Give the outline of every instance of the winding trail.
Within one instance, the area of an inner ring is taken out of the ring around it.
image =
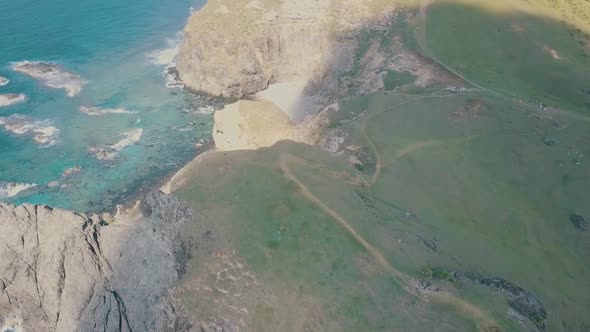
[[[382,252],[371,244],[361,235],[356,230],[349,221],[327,205],[318,197],[297,177],[289,166],[289,162],[303,163],[308,164],[306,160],[294,156],[287,153],[281,153],[279,157],[279,166],[285,177],[292,182],[296,184],[303,196],[323,211],[341,226],[360,244],[371,254],[379,265],[392,276],[404,291],[428,303],[432,300],[438,303],[448,305],[453,307],[461,313],[476,321],[480,330],[484,331],[497,330],[497,323],[478,307],[462,299],[451,293],[442,291],[436,292],[425,291],[421,292],[418,291],[419,282],[413,278],[395,268],[385,257]]]

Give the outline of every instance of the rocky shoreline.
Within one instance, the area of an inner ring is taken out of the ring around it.
[[[0,225],[6,231],[2,237],[4,245],[0,250],[3,259],[0,266],[5,272],[0,282],[0,326],[16,330],[51,331],[95,330],[100,328],[106,331],[127,331],[140,330],[175,331],[177,326],[182,324],[180,314],[174,307],[174,299],[170,293],[183,270],[194,244],[185,243],[178,240],[178,228],[193,218],[193,213],[181,205],[174,197],[153,191],[135,208],[120,213],[114,217],[78,214],[68,211],[26,204],[18,207],[0,202]]]

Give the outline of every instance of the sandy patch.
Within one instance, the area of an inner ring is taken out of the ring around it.
[[[314,97],[305,94],[305,90],[308,80],[302,80],[300,81],[295,81],[272,84],[266,89],[256,94],[258,99],[270,102],[277,106],[285,113],[288,115],[291,120],[297,123],[301,122],[308,114],[316,114],[320,109],[318,102]]]
[[[228,105],[223,109],[215,112],[214,118],[215,122],[213,130],[213,138],[217,149],[225,151],[238,150],[251,150],[270,146],[282,139],[289,139],[294,137],[294,130],[295,124],[280,109],[270,102],[264,101],[258,101],[242,100],[235,103]]]
[[[229,8],[225,5],[220,5],[215,11],[216,14],[220,14],[225,15],[230,13],[230,12]]]
[[[246,9],[255,10],[263,10],[264,8],[262,4],[259,0],[252,0],[248,2],[245,7]]]

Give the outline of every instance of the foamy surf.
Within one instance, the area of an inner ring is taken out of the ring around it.
[[[23,102],[27,99],[25,94],[0,94],[0,107],[3,107],[8,106],[22,102]]]
[[[10,81],[10,80],[4,77],[0,76],[0,87],[7,85]]]
[[[180,78],[178,70],[174,67],[168,67],[164,72],[165,85],[167,88],[174,89],[182,89],[184,88],[184,84]]]
[[[89,152],[96,158],[100,160],[108,161],[112,161],[116,160],[118,156],[120,151],[129,146],[133,145],[138,142],[141,138],[143,133],[143,129],[139,128],[122,133],[121,135],[123,138],[119,141],[113,144],[97,146],[93,146],[89,148]]]
[[[172,89],[180,89],[184,88],[184,83],[180,80],[178,72],[175,67],[176,63],[175,61],[182,41],[183,35],[182,31],[176,34],[174,38],[170,38],[166,39],[167,47],[150,52],[145,55],[152,64],[166,67],[162,74],[164,78],[166,87]]]
[[[0,198],[8,198],[16,196],[20,193],[24,191],[37,186],[37,184],[31,183],[14,183],[2,181],[0,183]]]
[[[59,133],[59,129],[54,126],[52,121],[48,120],[36,120],[30,117],[18,114],[7,117],[0,117],[0,126],[3,126],[6,131],[16,135],[32,135],[36,143],[43,147],[49,147],[56,144]]]
[[[166,47],[149,52],[146,55],[151,64],[157,65],[171,67],[175,65],[175,59],[180,47],[182,41],[183,35],[182,31],[176,33],[175,37],[166,39]]]
[[[203,115],[209,115],[214,113],[215,111],[214,107],[208,105],[203,107],[198,107],[196,111],[196,113]]]
[[[82,106],[79,108],[80,112],[87,114],[91,116],[99,116],[107,114],[135,114],[139,113],[136,111],[132,111],[122,108],[104,108],[89,106]]]
[[[12,64],[12,70],[25,74],[40,81],[44,85],[51,88],[64,89],[69,97],[73,97],[77,95],[81,92],[83,86],[86,82],[78,75],[68,71],[56,64],[43,62],[21,61]]]

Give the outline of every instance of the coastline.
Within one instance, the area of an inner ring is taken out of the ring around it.
[[[112,206],[110,206],[103,212],[100,214],[107,214],[113,217],[121,210],[126,210],[134,208],[137,204],[138,201],[142,201],[146,196],[153,192],[159,191],[168,195],[172,194],[178,187],[173,185],[179,180],[181,176],[189,170],[195,162],[204,159],[206,155],[216,152],[214,143],[211,136],[210,140],[198,150],[196,155],[189,159],[180,168],[170,171],[155,178],[149,179],[148,183],[144,183],[133,189],[121,194],[119,198],[114,200]],[[167,191],[170,188],[174,189]]]

